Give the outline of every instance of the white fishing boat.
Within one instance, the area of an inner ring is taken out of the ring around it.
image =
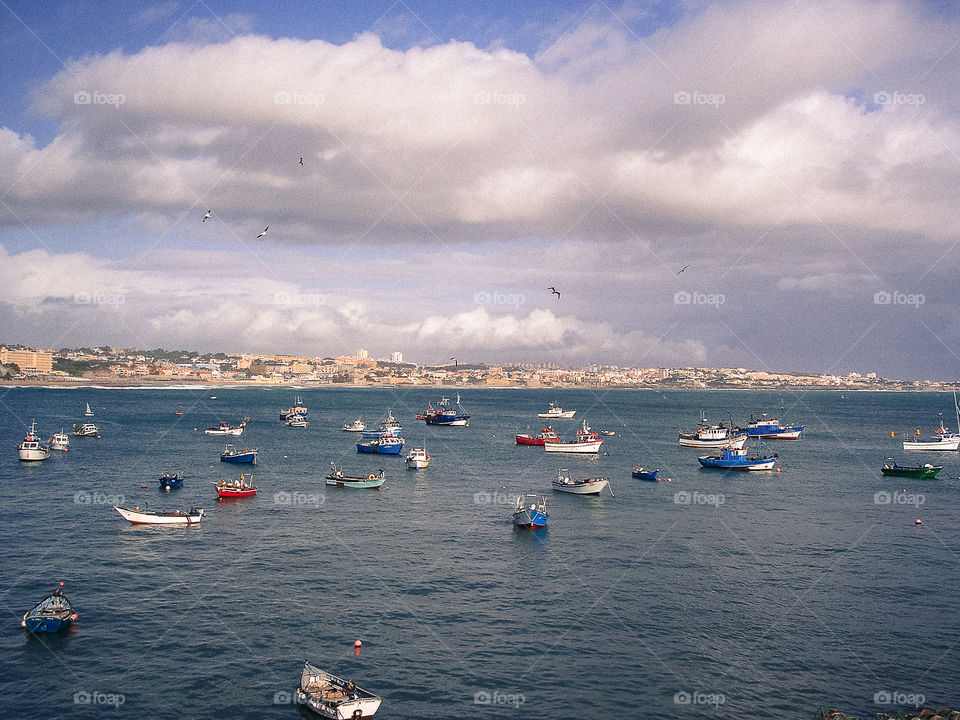
[[[228,421],[221,421],[217,427],[209,427],[204,430],[206,435],[217,436],[241,436],[246,425],[250,418],[245,416],[238,426],[232,426]]]
[[[591,478],[586,478],[578,480],[573,480],[568,474],[567,469],[560,469],[556,479],[552,481],[552,486],[554,490],[575,494],[586,495],[598,495],[609,486],[609,481],[607,477]]]
[[[719,447],[725,447],[732,445],[737,448],[742,448],[748,436],[747,431],[734,429],[731,425],[726,426],[709,424],[702,410],[696,431],[688,433],[682,430],[678,431],[678,442],[681,446],[702,448]]]
[[[569,419],[574,417],[576,410],[565,410],[557,405],[553,402],[550,402],[548,410],[537,414],[539,418],[554,419]]]
[[[186,512],[177,510],[168,512],[160,511],[148,511],[139,507],[131,508],[122,508],[118,506],[113,507],[120,515],[133,524],[195,524],[200,522],[205,510],[199,508],[192,508]]]
[[[364,718],[372,718],[382,704],[382,698],[357,686],[352,682],[331,674],[305,662],[301,675],[300,684],[296,691],[296,699],[298,704],[325,718],[333,720],[358,720]]]
[[[48,441],[50,444],[50,450],[58,450],[66,452],[69,450],[70,440],[68,434],[61,429],[61,431],[49,437]]]
[[[934,436],[927,438],[920,438],[918,429],[916,438],[907,438],[903,440],[903,450],[908,451],[957,451],[960,447],[960,434],[948,431],[945,427],[941,416],[939,426]],[[958,428],[960,428],[960,408],[957,404],[956,394],[954,391],[954,401],[957,418]]]
[[[94,413],[91,408],[89,403],[87,401],[84,415],[88,417],[93,417]]]
[[[406,457],[406,464],[409,469],[422,469],[428,467],[431,458],[424,448],[413,448]]]
[[[582,429],[578,430],[576,434],[576,439],[572,442],[563,442],[545,443],[543,447],[546,452],[566,453],[597,454],[603,441],[596,432],[592,432],[585,419],[582,424]]]
[[[285,423],[287,427],[291,427],[304,428],[308,427],[309,422],[301,416],[296,415],[287,419]]]
[[[35,433],[35,422],[32,422],[30,430],[23,441],[18,446],[19,461],[41,461],[47,459],[51,453],[51,449],[47,446],[41,445],[40,440]]]
[[[359,417],[351,423],[344,423],[342,430],[349,432],[361,432],[365,430],[366,426],[362,419]]]
[[[93,423],[76,423],[74,426],[74,435],[80,437],[101,438],[97,425]]]

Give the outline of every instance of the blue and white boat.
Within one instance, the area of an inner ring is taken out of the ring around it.
[[[546,511],[546,501],[544,496],[536,494],[527,494],[518,497],[516,506],[513,515],[513,520],[516,526],[521,528],[535,530],[546,526],[548,515]]]
[[[459,393],[456,400],[456,407],[451,406],[448,398],[442,397],[440,402],[436,408],[429,404],[427,410],[422,416],[427,425],[439,425],[465,427],[469,426],[469,420],[470,416],[461,405]]]
[[[220,456],[221,462],[242,463],[256,463],[258,449],[253,449],[237,450],[233,444],[227,444],[224,451]]]
[[[161,489],[167,491],[176,488],[180,488],[183,483],[183,477],[181,473],[169,474],[171,473],[164,473],[158,480]]]
[[[771,456],[759,456],[747,457],[745,449],[728,446],[721,450],[721,456],[702,456],[697,459],[704,468],[712,468],[747,471],[766,470],[773,469],[778,457],[775,453]]]
[[[308,409],[303,403],[302,397],[297,394],[294,405],[286,409],[280,411],[280,420],[286,422],[297,418],[306,419],[308,415]]]
[[[21,626],[34,633],[43,632],[56,632],[70,625],[77,620],[78,615],[67,598],[58,587],[48,596],[23,615]]]
[[[804,429],[804,426],[785,426],[776,418],[762,418],[758,420],[751,419],[747,428],[747,435],[752,438],[771,439],[799,439]]]
[[[651,471],[646,470],[642,467],[637,467],[632,472],[632,477],[638,479],[659,482],[660,469],[656,469]]]
[[[358,452],[365,453],[388,454],[395,454],[399,455],[403,449],[404,439],[393,435],[385,435],[378,438],[372,438],[362,439],[356,446]]]

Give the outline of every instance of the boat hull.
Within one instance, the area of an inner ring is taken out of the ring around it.
[[[359,479],[355,480],[347,478],[326,478],[326,486],[349,489],[370,489],[379,490],[385,480],[381,478],[377,477],[373,480],[365,479]]]
[[[651,481],[659,481],[659,477],[660,473],[659,469],[652,471],[644,471],[641,469],[637,469],[632,472],[632,478]]]
[[[240,453],[229,455],[221,454],[220,459],[222,462],[237,463],[255,463],[257,458],[257,451],[252,451],[248,452]]]
[[[45,460],[49,457],[51,452],[49,448],[22,448],[18,450],[19,461],[32,462]]]
[[[233,428],[226,430],[221,430],[217,428],[208,428],[204,431],[206,435],[217,436],[240,436],[243,432],[243,428]]]
[[[545,443],[543,447],[546,452],[565,453],[592,454],[598,454],[602,440],[596,441],[577,443]]]
[[[752,471],[769,470],[773,468],[776,462],[776,458],[747,458],[739,460],[729,460],[716,457],[702,457],[698,459],[701,465],[706,468],[746,471]]]
[[[517,434],[515,437],[517,445],[540,446],[545,445],[545,439],[523,434]]]
[[[526,508],[513,513],[513,520],[515,525],[520,528],[535,530],[545,527],[547,522],[547,514],[536,510],[532,511]]]
[[[930,465],[919,467],[905,467],[893,465],[881,467],[881,471],[884,476],[895,477],[902,477],[916,479],[935,479],[938,474],[942,469],[942,466],[934,466]]]
[[[469,426],[469,416],[458,416],[450,418],[440,417],[428,417],[425,418],[425,424],[439,426],[464,427]]]
[[[218,499],[235,499],[255,496],[257,493],[257,489],[253,488],[249,488],[238,490],[229,488],[217,487]]]
[[[298,704],[325,718],[333,720],[353,720],[357,718],[372,718],[379,708],[382,702],[382,698],[362,698],[334,703],[324,702],[320,697],[303,692],[299,687],[296,694]],[[358,716],[357,711],[361,712]]]
[[[913,441],[903,440],[903,449],[906,451],[957,451],[960,446],[960,437],[955,438],[946,438],[941,440],[923,441]]]
[[[57,632],[67,627],[73,623],[72,612],[68,617],[64,618],[58,617],[43,616],[25,617],[20,624],[32,633],[49,632]]]
[[[565,411],[558,413],[544,412],[546,413],[538,413],[538,418],[547,419],[570,419],[574,417],[576,410],[571,411]]]
[[[122,508],[114,506],[118,513],[133,524],[154,524],[158,525],[179,524],[195,524],[199,523],[203,515],[202,508],[193,514],[179,512],[175,513],[159,513],[143,511],[136,509]]]
[[[565,482],[556,480],[552,481],[553,490],[574,494],[583,495],[599,495],[608,485],[610,481],[606,478],[592,478],[585,481],[579,481]]]
[[[678,441],[679,445],[687,447],[706,448],[713,448],[726,447],[732,445],[739,449],[743,448],[747,439],[747,434],[739,435],[733,438],[721,439],[698,439],[697,437],[687,434],[680,434]]]
[[[385,454],[391,454],[398,455],[402,452],[403,444],[401,443],[384,445],[373,442],[371,443],[358,443],[356,447],[358,452],[364,453]]]

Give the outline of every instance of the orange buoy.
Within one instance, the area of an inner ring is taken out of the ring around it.
[[[893,431],[890,432],[890,437],[893,438],[895,438],[895,432]]]
[[[672,482],[672,478],[668,477],[667,480],[667,482]]]
[[[147,488],[147,485],[142,483],[141,488]]]
[[[779,473],[781,472],[781,468],[780,467],[776,467],[778,468],[775,468],[775,472]]]
[[[359,648],[362,647],[362,641],[358,639],[354,642],[354,646],[355,648]]]
[[[915,525],[921,525],[922,523],[921,519],[917,518],[915,521]]]

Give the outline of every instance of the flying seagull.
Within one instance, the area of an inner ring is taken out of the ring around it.
[[[676,273],[677,276],[686,270],[690,265],[688,264],[689,265],[685,265],[681,270]]]
[[[557,295],[558,299],[561,297],[561,293],[552,286],[548,288],[553,294]]]
[[[264,228],[264,230],[255,238],[258,239],[266,235],[268,230],[269,226],[268,226]]]
[[[206,220],[211,218],[211,210],[208,210],[204,216],[203,217],[202,222],[205,222]]]
[[[303,159],[302,155],[299,159],[299,163],[302,167],[303,165]]]

